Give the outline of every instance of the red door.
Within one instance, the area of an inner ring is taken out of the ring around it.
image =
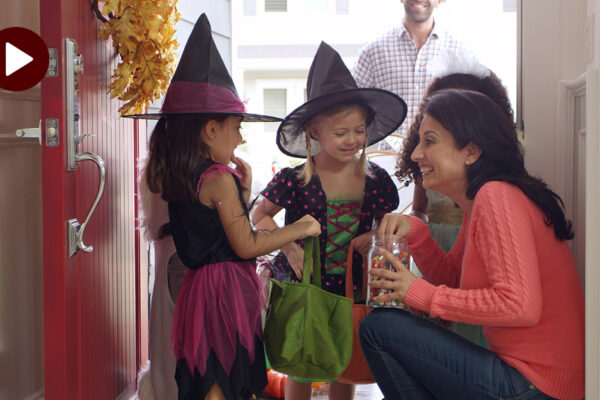
[[[46,76],[42,82],[42,181],[43,203],[44,381],[46,399],[114,399],[120,396],[127,398],[135,391],[136,375],[142,360],[146,359],[143,333],[146,307],[141,305],[146,289],[141,278],[139,235],[135,229],[136,211],[135,161],[138,151],[138,127],[136,122],[118,117],[118,102],[109,98],[107,85],[118,60],[112,46],[98,38],[97,29],[99,23],[91,9],[91,1],[69,0],[40,0],[40,22],[41,34],[48,47],[58,51],[56,76]],[[87,218],[101,185],[100,167],[102,159],[105,167],[104,192],[93,214]],[[79,247],[94,246],[91,252],[80,250],[71,256],[69,250],[69,235],[75,238],[75,246],[82,226],[86,227],[79,239]],[[68,132],[88,135],[78,144],[72,144],[69,158]],[[76,220],[80,226],[69,229],[67,223]],[[83,73],[80,68],[78,53],[83,63]],[[79,122],[74,120],[74,114],[79,114]],[[71,82],[68,78],[79,72]],[[77,91],[79,95],[67,96]]]

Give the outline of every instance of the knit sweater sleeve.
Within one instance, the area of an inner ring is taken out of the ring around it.
[[[420,219],[411,215],[411,231],[407,238],[407,244],[414,260],[426,280],[434,285],[444,285],[457,288],[459,284],[461,269],[461,264],[464,247],[464,229],[461,229],[454,245],[450,252],[446,253],[441,249],[433,238],[427,225]]]
[[[485,275],[488,283],[479,287],[464,288],[462,284],[457,288],[420,279],[412,283],[405,299],[406,303],[418,309],[429,311],[432,316],[437,316],[450,320],[492,326],[531,326],[536,324],[541,316],[542,294],[534,232],[534,218],[539,218],[539,213],[534,213],[536,206],[515,186],[502,182],[489,182],[480,189],[475,198],[468,229],[461,234],[465,235],[463,245],[465,250],[462,258],[461,269],[472,268]],[[440,264],[435,268],[448,268],[448,265]]]

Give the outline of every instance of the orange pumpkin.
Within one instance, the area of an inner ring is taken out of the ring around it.
[[[268,383],[264,390],[264,394],[274,398],[280,399],[284,398],[285,392],[285,387],[287,380],[287,375],[269,369],[267,372]]]

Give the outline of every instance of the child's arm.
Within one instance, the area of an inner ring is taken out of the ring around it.
[[[263,230],[274,230],[279,228],[273,217],[282,210],[281,206],[276,205],[268,199],[264,198],[253,213],[252,220],[256,228]],[[281,249],[286,256],[290,265],[299,279],[301,279],[302,275],[303,262],[304,252],[301,246],[294,242],[291,242],[281,247]]]
[[[354,246],[354,250],[360,253],[363,257],[367,255],[371,245],[371,239],[373,235],[377,234],[377,228],[385,214],[385,212],[381,210],[375,210],[374,223],[371,230],[364,233],[355,237],[352,241]]]
[[[377,177],[374,182],[373,195],[370,199],[370,205],[368,202],[366,206],[375,208],[372,223],[366,228],[371,230],[356,237],[352,240],[355,250],[365,257],[368,252],[372,236],[377,233],[379,224],[380,225],[385,214],[394,210],[398,207],[399,203],[398,191],[394,183],[386,170],[374,163],[370,163],[371,167],[374,173]]]
[[[235,253],[242,258],[247,259],[268,253],[298,239],[302,239],[309,236],[317,236],[321,230],[320,224],[310,215],[305,216],[295,223],[276,230],[272,232],[257,232],[252,230],[249,219],[245,214],[239,199],[238,191],[233,177],[229,174],[214,173],[206,176],[201,186],[199,196],[201,202],[216,207],[220,219],[230,244]]]

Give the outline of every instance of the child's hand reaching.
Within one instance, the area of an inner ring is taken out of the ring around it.
[[[367,256],[371,243],[371,238],[377,231],[370,231],[355,237],[352,241],[354,246],[354,250],[361,254],[363,257]]]
[[[303,266],[304,250],[300,246],[293,242],[294,247],[290,250],[286,252],[286,256],[289,263],[297,278],[302,279]],[[312,272],[312,264],[311,266],[311,274]]]
[[[299,225],[303,227],[304,234],[301,239],[311,236],[318,236],[321,232],[321,226],[319,222],[312,216],[307,214],[294,223]]]
[[[295,243],[291,243],[284,251],[291,267],[295,273],[298,279],[302,279],[303,264],[304,252],[302,248]],[[297,226],[301,229],[302,235],[301,239],[311,236],[318,236],[321,231],[321,225],[315,218],[307,214],[292,224],[292,225]],[[312,273],[312,264],[311,266],[311,275]]]
[[[231,159],[231,162],[236,166],[235,170],[240,176],[240,183],[242,188],[246,190],[250,191],[252,186],[252,173],[251,166],[246,162],[242,159],[234,155]]]

